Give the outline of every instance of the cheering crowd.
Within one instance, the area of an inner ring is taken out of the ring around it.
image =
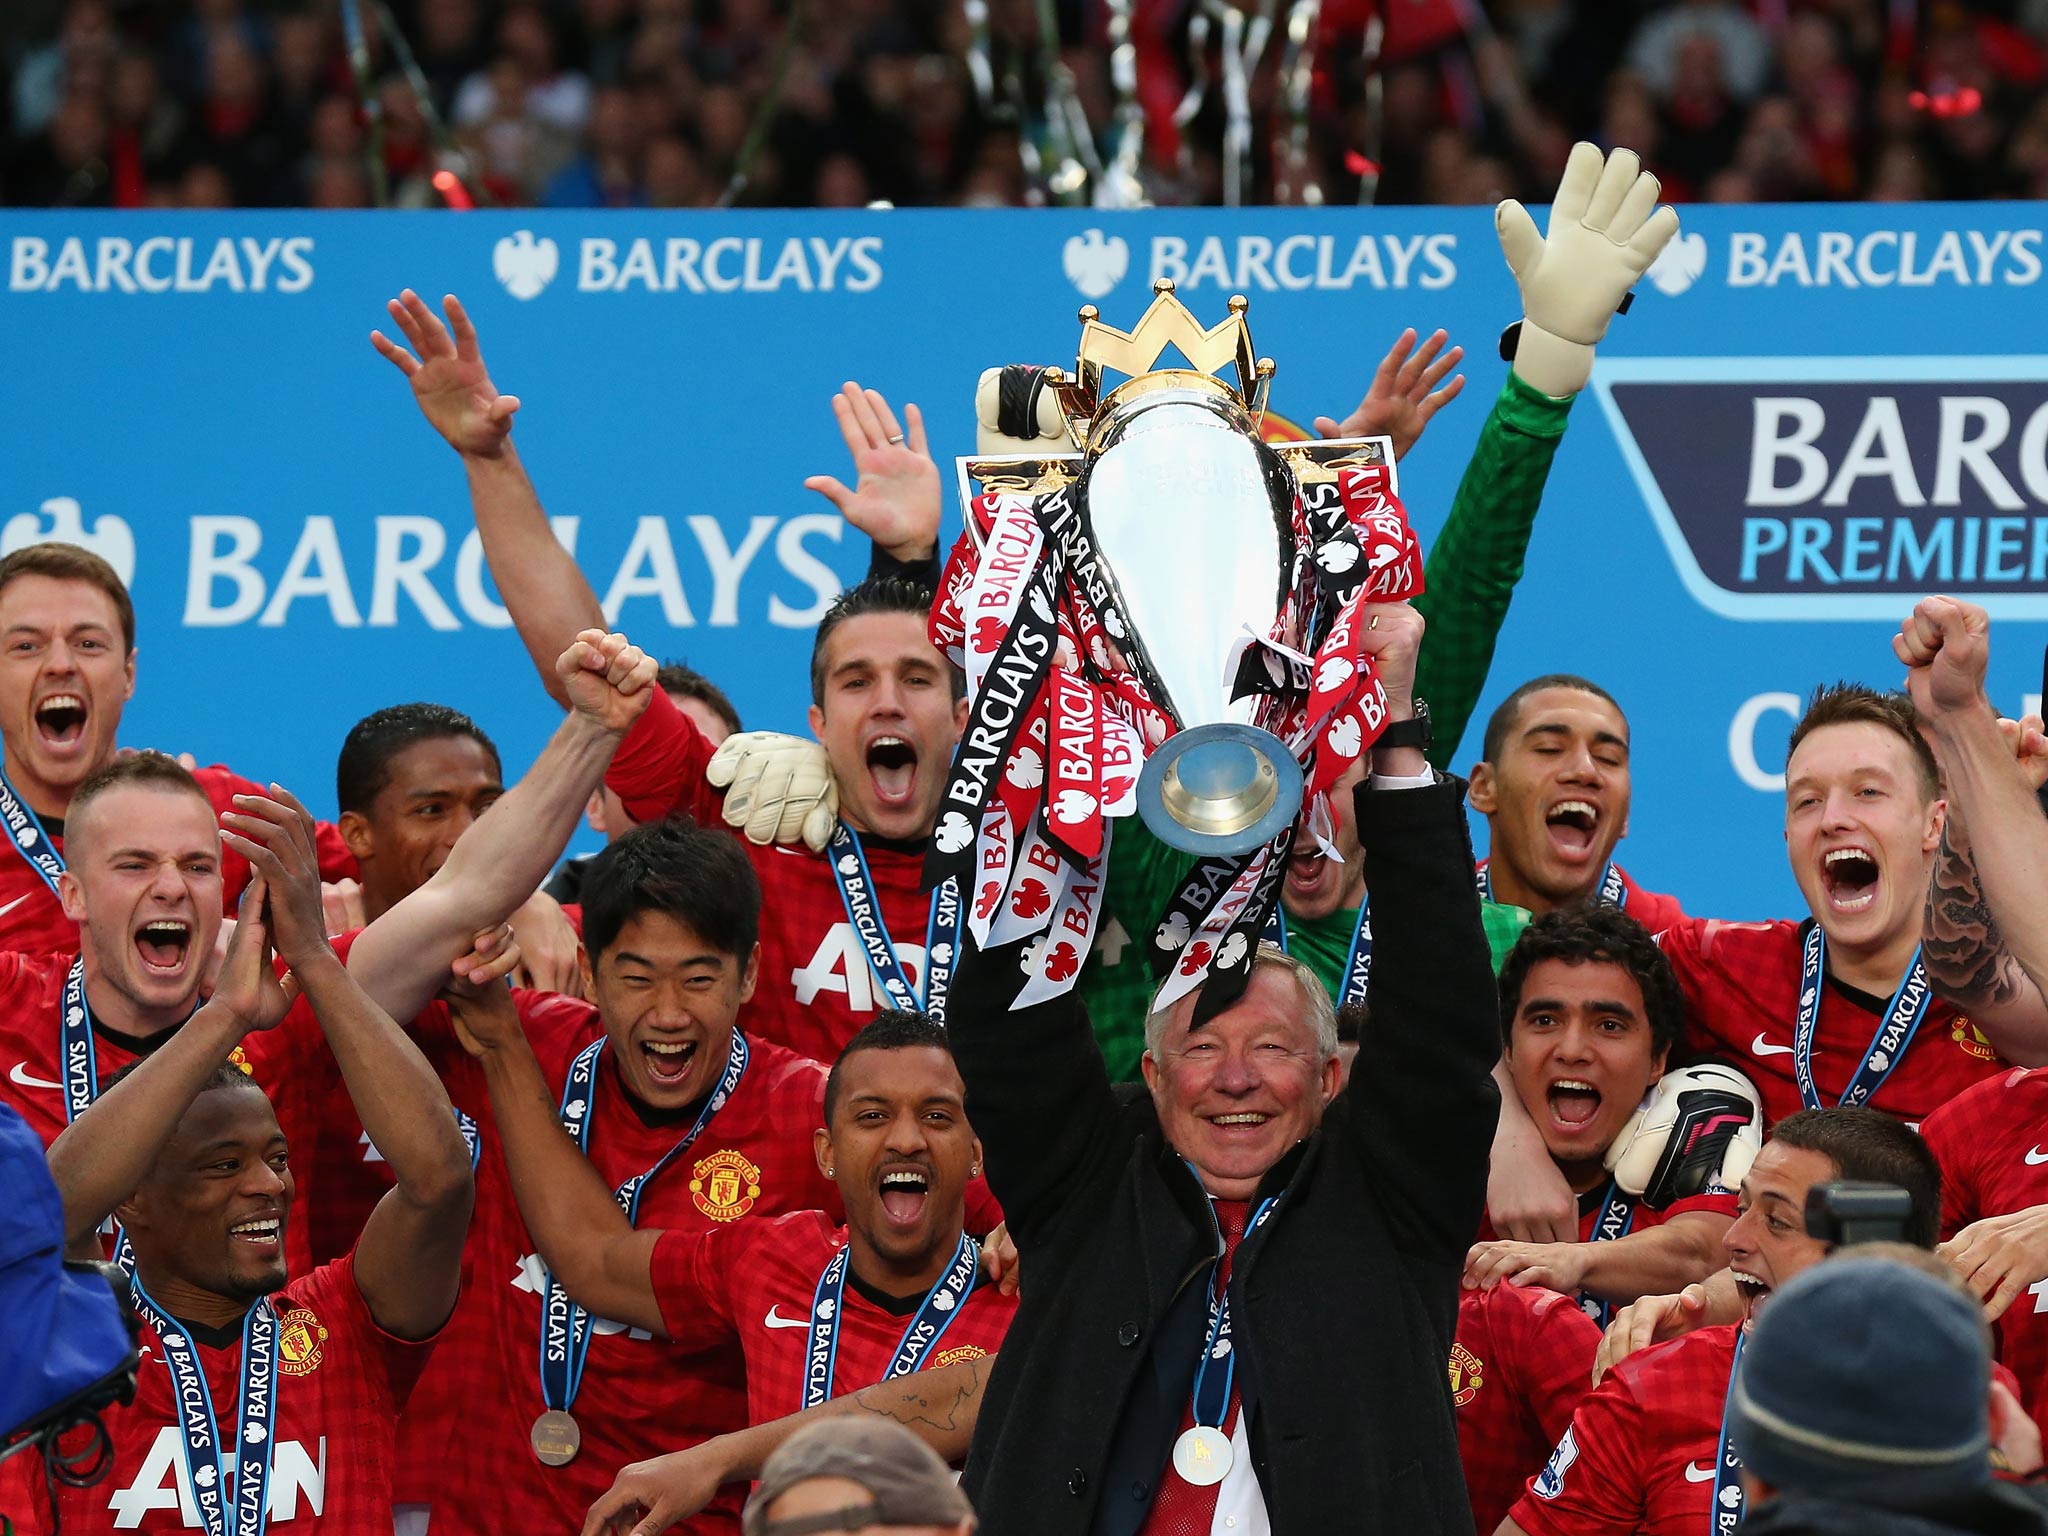
[[[467,313],[402,292],[374,343],[460,461],[491,572],[562,723],[517,784],[456,696],[383,708],[348,729],[336,767],[338,822],[316,823],[290,788],[115,745],[137,676],[137,614],[113,569],[79,547],[41,543],[0,559],[0,811],[14,851],[0,854],[0,1147],[22,1213],[57,1212],[66,1251],[119,1269],[57,1278],[57,1235],[0,1257],[30,1267],[45,1347],[13,1389],[39,1412],[92,1379],[93,1341],[139,1318],[134,1393],[0,1463],[0,1510],[18,1531],[732,1531],[1301,1532],[1341,1529],[1549,1536],[1785,1530],[2042,1530],[2026,1492],[2048,1411],[2048,1153],[2048,933],[2035,892],[2048,858],[2048,736],[1986,700],[1987,618],[1967,602],[1925,597],[1858,682],[1818,686],[1788,745],[1783,829],[1805,911],[1763,924],[1694,916],[1614,862],[1630,816],[1630,722],[1601,682],[1494,653],[1556,449],[1609,317],[1676,226],[1632,155],[1580,147],[1543,235],[1511,204],[1499,222],[1526,306],[1515,356],[1412,602],[1371,603],[1358,643],[1386,687],[1385,730],[1335,784],[1326,834],[1301,839],[1241,993],[1206,1007],[1201,985],[1158,1010],[1143,949],[1188,865],[1130,819],[1116,829],[1099,943],[1070,991],[1021,995],[1016,946],[970,938],[956,891],[921,879],[968,706],[961,668],[932,638],[942,483],[918,410],[851,383],[832,402],[856,474],[807,481],[874,543],[871,570],[819,623],[810,664],[812,740],[746,731],[721,688],[616,633],[550,527]],[[1458,349],[1405,333],[1332,435],[1385,435],[1404,454],[1461,388]],[[1035,427],[1000,390],[980,412],[984,453],[1028,445]],[[1449,775],[1482,688],[1513,676],[1462,779]],[[594,858],[555,867],[586,812],[608,839]],[[1474,866],[1467,808],[1486,820],[1491,857]]]

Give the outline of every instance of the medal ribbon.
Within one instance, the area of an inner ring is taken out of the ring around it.
[[[1368,897],[1360,906],[1340,985],[1339,1006],[1366,1000],[1372,963],[1372,939]],[[1268,919],[1264,939],[1291,954],[1283,905],[1276,902]]]
[[[4,773],[0,770],[0,819],[18,854],[43,881],[54,896],[57,892],[58,878],[66,868],[64,861],[37,815],[18,794]]]
[[[595,1320],[589,1310],[574,1303],[550,1272],[544,1292],[540,1348],[540,1376],[544,1402],[549,1410],[567,1411],[578,1395]],[[724,1074],[690,1129],[651,1168],[626,1180],[615,1191],[615,1199],[631,1223],[636,1220],[638,1204],[648,1184],[691,1146],[737,1088],[748,1065],[749,1051],[744,1035],[735,1028]],[[560,1110],[562,1125],[586,1156],[596,1107],[596,1076],[598,1060],[608,1041],[602,1038],[591,1043],[574,1060],[567,1075]]]
[[[1610,860],[1604,870],[1594,905],[1621,911],[1626,911],[1627,890],[1625,882],[1617,866]],[[1476,876],[1478,893],[1482,901],[1495,902],[1490,875],[1490,861],[1479,865]]]
[[[980,1246],[975,1239],[963,1232],[947,1269],[933,1285],[903,1333],[883,1381],[916,1372],[960,1314],[978,1281]],[[822,1272],[815,1291],[801,1407],[808,1409],[828,1400],[835,1377],[839,1325],[844,1315],[844,1287],[851,1247],[842,1247]]]
[[[956,877],[941,881],[932,892],[926,936],[926,994],[922,1002],[898,955],[879,908],[860,838],[846,822],[840,821],[828,845],[827,856],[850,923],[865,952],[873,975],[897,1010],[924,1011],[942,1026],[958,944],[962,905]]]
[[[1738,1329],[1729,1376],[1716,1463],[1713,1501],[1710,1507],[1708,1536],[1731,1536],[1741,1520],[1746,1500],[1741,1475],[1742,1464],[1732,1444],[1733,1391],[1746,1334]]]
[[[1217,1225],[1218,1258],[1210,1273],[1212,1278],[1208,1329],[1204,1351],[1198,1364],[1192,1394],[1192,1410],[1196,1425],[1222,1431],[1234,1385],[1235,1354],[1232,1345],[1232,1326],[1227,1284],[1213,1284],[1221,1262],[1222,1232]],[[1267,1221],[1281,1197],[1275,1194],[1261,1202],[1248,1221],[1239,1247]],[[1223,1363],[1220,1372],[1212,1373],[1209,1368],[1219,1360]]]
[[[1599,1217],[1594,1226],[1591,1242],[1616,1241],[1630,1232],[1637,1209],[1637,1201],[1610,1178]],[[1582,1290],[1578,1298],[1581,1310],[1604,1328],[1611,1321],[1614,1305]]]
[[[1932,1005],[1932,994],[1918,946],[1910,968],[1888,1005],[1860,1065],[1838,1102],[1842,1108],[1867,1105],[1900,1064]],[[1824,1107],[1812,1074],[1812,1054],[1825,968],[1825,936],[1817,920],[1811,927],[1803,944],[1801,985],[1794,1033],[1793,1066],[1803,1105],[1811,1110]]]
[[[278,1379],[278,1317],[267,1297],[258,1301],[245,1316],[242,1343],[242,1365],[234,1444],[223,1447],[205,1375],[186,1326],[169,1315],[131,1274],[131,1290],[138,1315],[156,1332],[173,1379],[177,1415],[183,1432],[181,1451],[186,1488],[209,1536],[262,1536],[268,1522],[268,1495]]]

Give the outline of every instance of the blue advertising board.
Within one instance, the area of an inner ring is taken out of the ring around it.
[[[837,590],[865,566],[867,547],[801,479],[849,469],[827,402],[847,378],[923,406],[940,460],[972,450],[974,381],[991,363],[1071,361],[1081,302],[1129,326],[1161,275],[1210,323],[1242,291],[1259,351],[1278,360],[1273,408],[1297,422],[1348,411],[1401,327],[1445,327],[1468,348],[1468,387],[1401,467],[1402,497],[1426,542],[1440,522],[1503,370],[1493,342],[1520,305],[1484,209],[654,214],[1,214],[0,548],[59,532],[93,542],[131,575],[140,621],[139,681],[124,737],[284,780],[330,811],[333,756],[349,724],[376,706],[427,697],[469,710],[521,768],[554,722],[482,564],[460,467],[365,338],[401,286],[465,299],[498,387],[523,399],[515,437],[548,509],[620,628],[720,681],[753,726],[803,730],[810,629]],[[1536,672],[1578,670],[1612,688],[1633,721],[1635,803],[1624,863],[1698,913],[1753,917],[1794,910],[1776,775],[1799,698],[1824,679],[1897,680],[1887,638],[1919,592],[1946,589],[1987,603],[1994,615],[1993,697],[2008,711],[2035,706],[2048,597],[2048,357],[2031,353],[2043,316],[2044,204],[1697,209],[1611,334],[1561,447],[1483,708]]]

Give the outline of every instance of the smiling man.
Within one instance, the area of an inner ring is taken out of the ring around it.
[[[68,916],[58,896],[73,797],[90,776],[114,761],[122,713],[136,681],[135,613],[128,592],[113,568],[97,555],[71,544],[47,543],[28,546],[0,559],[0,755],[0,818],[12,852],[0,855],[0,949],[31,953],[68,952],[77,946],[76,917]],[[259,786],[216,765],[194,770],[193,780],[216,811],[229,810],[235,795],[256,792]],[[353,878],[355,862],[333,826],[318,827],[322,879]],[[248,880],[248,864],[232,852],[218,857],[224,898],[231,906]]]
[[[1896,1121],[1872,1110],[1834,1108],[1796,1113],[1780,1123],[1743,1180],[1740,1214],[1723,1236],[1725,1255],[1742,1297],[1743,1321],[1702,1329],[1624,1360],[1581,1400],[1570,1427],[1496,1536],[1703,1536],[1723,1513],[1739,1517],[1743,1496],[1739,1462],[1723,1441],[1725,1398],[1748,1328],[1776,1289],[1826,1257],[1827,1245],[1807,1233],[1803,1219],[1807,1194],[1814,1185],[1840,1179],[1870,1181],[1902,1187],[1912,1200],[1906,1238],[1920,1248],[1933,1248],[1940,1211],[1940,1172],[1919,1136]]]
[[[578,1304],[692,1351],[743,1351],[750,1423],[765,1422],[898,1375],[994,1353],[1015,1309],[1015,1300],[981,1279],[977,1244],[963,1230],[967,1186],[978,1171],[980,1152],[964,1113],[962,1086],[942,1030],[916,1014],[889,1013],[862,1029],[831,1070],[813,1152],[819,1172],[835,1184],[847,1221],[819,1209],[686,1231],[632,1226],[588,1161],[562,1135],[536,1060],[505,1001],[487,998],[455,1008],[455,1025],[483,1065],[521,1212],[556,1280]],[[609,1516],[627,1501],[612,1490],[592,1512]]]

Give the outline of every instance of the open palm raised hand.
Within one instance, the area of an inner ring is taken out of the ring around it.
[[[520,401],[515,397],[498,393],[481,358],[476,330],[456,297],[445,296],[446,325],[416,292],[408,288],[386,306],[412,351],[373,330],[372,346],[408,378],[423,416],[461,454],[492,457],[504,451]]]

